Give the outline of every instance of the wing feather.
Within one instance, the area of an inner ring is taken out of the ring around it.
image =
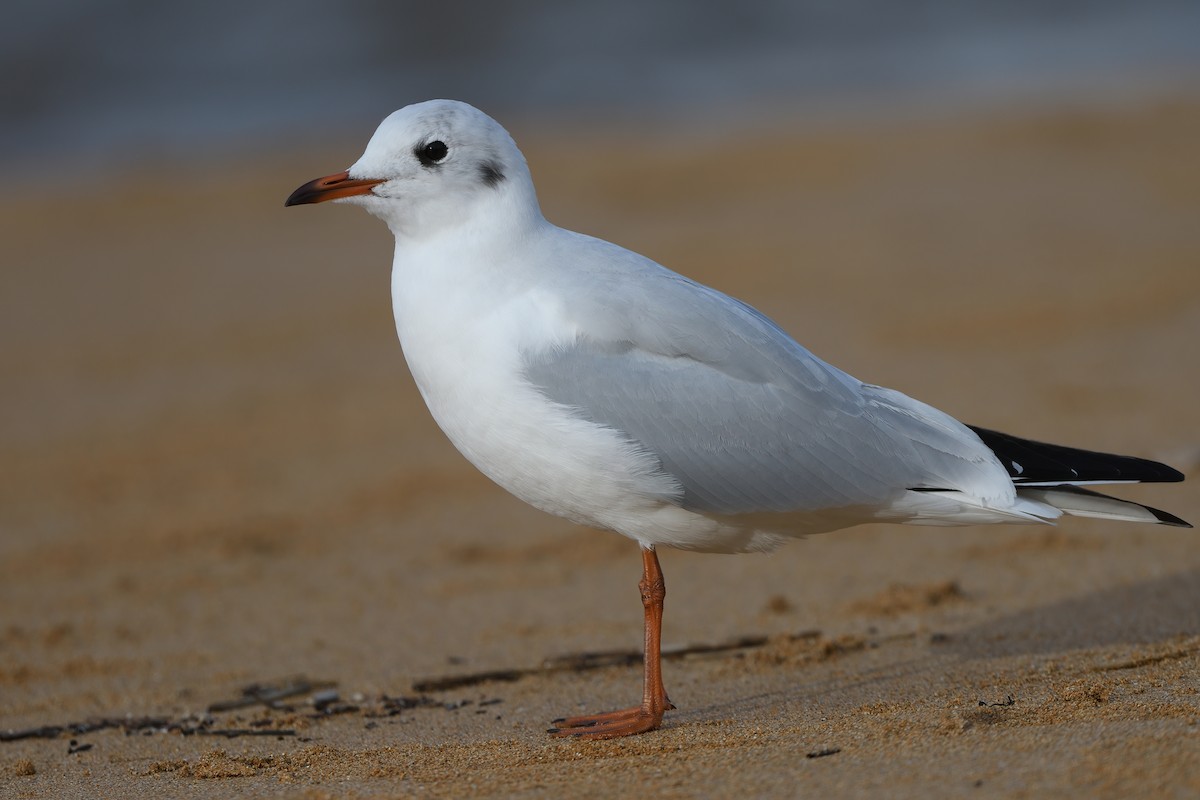
[[[656,296],[656,316],[641,315],[635,298],[624,294],[620,283],[594,284],[587,305],[571,310],[579,319],[575,341],[525,355],[525,377],[545,395],[591,421],[619,431],[654,456],[683,489],[682,505],[690,510],[728,515],[819,510],[850,507],[883,508],[911,488],[953,489],[1003,507],[1015,497],[1007,474],[975,434],[948,416],[899,393],[862,383],[815,357],[754,308],[664,270],[640,277],[639,294],[649,290]]]

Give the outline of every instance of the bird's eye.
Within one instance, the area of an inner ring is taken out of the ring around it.
[[[441,161],[445,158],[448,153],[448,146],[440,140],[436,140],[419,146],[416,150],[416,156],[424,166],[428,166]]]

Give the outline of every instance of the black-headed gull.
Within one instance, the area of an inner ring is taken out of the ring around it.
[[[347,170],[303,185],[287,199],[287,206],[337,200],[362,206],[387,224],[396,238],[391,288],[397,329],[409,367],[433,417],[462,454],[499,485],[533,506],[581,524],[623,533],[642,546],[645,623],[644,689],[641,704],[630,709],[556,720],[552,734],[604,739],[654,730],[671,706],[659,666],[664,586],[655,546],[727,553],[770,550],[793,537],[870,522],[944,525],[1051,522],[1064,514],[1187,526],[1171,514],[1081,488],[1086,484],[1182,480],[1180,472],[1152,461],[1042,444],[964,424],[899,392],[862,382],[817,358],[754,308],[611,243],[558,228],[542,216],[526,161],[508,133],[489,116],[462,102],[437,100],[404,107],[383,120],[360,159]]]

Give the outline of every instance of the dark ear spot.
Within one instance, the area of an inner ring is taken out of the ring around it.
[[[506,177],[502,171],[499,164],[493,161],[483,161],[478,167],[480,176],[483,183],[491,188],[497,187]]]

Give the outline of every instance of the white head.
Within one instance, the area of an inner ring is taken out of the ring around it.
[[[512,224],[541,218],[528,168],[523,156],[506,130],[490,117],[466,103],[449,100],[433,100],[405,107],[388,116],[375,132],[359,160],[346,171],[314,180],[298,188],[284,204],[289,206],[335,200],[360,205],[386,222],[398,238],[414,239],[427,238],[459,226],[479,221],[481,208],[486,208],[489,224]]]

